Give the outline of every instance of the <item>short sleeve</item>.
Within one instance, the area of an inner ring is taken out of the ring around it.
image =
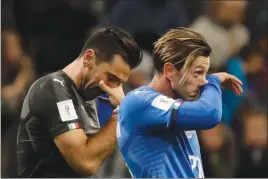
[[[70,89],[60,83],[56,81],[49,80],[41,84],[37,88],[32,90],[30,97],[30,107],[31,113],[41,119],[42,123],[47,127],[48,131],[53,138],[63,133],[67,132],[71,130],[79,129],[83,128],[83,123],[79,118],[76,105],[74,99],[72,99],[72,95]]]

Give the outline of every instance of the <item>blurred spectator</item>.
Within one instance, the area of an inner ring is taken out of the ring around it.
[[[16,139],[17,126],[19,118],[20,107],[25,96],[28,88],[31,84],[35,78],[35,74],[34,67],[30,58],[28,55],[26,55],[21,44],[21,40],[19,34],[13,29],[3,29],[1,35],[2,48],[1,75],[1,126],[2,140],[1,161],[2,177],[16,177],[14,170],[15,163]]]
[[[258,49],[251,45],[244,47],[240,52],[240,56],[235,56],[229,59],[225,65],[224,70],[221,70],[233,75],[237,77],[243,82],[243,86],[242,87],[244,91],[244,93],[240,96],[235,95],[232,91],[225,89],[222,90],[222,99],[223,105],[222,120],[225,124],[230,125],[232,121],[234,114],[242,103],[248,94],[250,90],[254,89],[254,86],[249,86],[249,82],[247,78],[249,75],[253,75],[258,73],[259,72],[264,69],[264,59],[261,53]],[[262,84],[264,80],[260,80]],[[263,88],[265,88],[264,85]]]
[[[118,26],[125,29],[133,34],[146,30],[150,30],[155,33],[160,34],[165,33],[168,29],[177,27],[182,26],[187,26],[189,22],[188,21],[187,14],[185,11],[184,5],[182,0],[164,0],[160,1],[150,0],[119,0],[110,5],[111,9],[106,11],[105,18],[103,24],[110,24]]]
[[[214,178],[218,177],[221,178],[229,178],[234,177],[235,171],[236,154],[234,137],[231,130],[229,128],[224,125],[221,124],[209,130],[200,131],[200,141],[201,151],[205,177],[210,177]]]
[[[267,28],[268,20],[268,1],[249,1],[248,7],[246,13],[245,20],[245,24],[248,28],[251,34],[251,38],[253,41],[254,42],[261,42],[260,46],[261,48],[262,52],[266,52],[262,55],[267,55],[267,38],[268,26]],[[266,41],[266,46],[265,48],[265,44],[262,43],[262,41]]]
[[[237,146],[238,145],[237,151],[238,162],[236,176],[234,177],[246,177],[250,178],[257,177],[264,178],[268,177],[268,162],[267,139],[267,113],[261,108],[250,105],[247,102],[242,110],[240,122],[242,126],[241,136],[239,134]]]
[[[249,1],[249,4],[246,15],[245,23],[251,33],[251,43],[254,43],[262,54],[265,59],[265,63],[266,63],[263,70],[255,74],[248,75],[248,79],[250,86],[255,87],[251,89],[253,90],[252,91],[257,94],[262,103],[267,106],[268,77],[268,46],[267,48],[268,40],[268,35],[267,37],[268,28],[267,23],[268,25],[268,1]]]
[[[16,31],[16,20],[13,13],[13,0],[2,0],[1,3],[2,7],[1,8],[2,21],[1,26],[1,91],[1,151],[1,177],[17,177],[13,170],[16,166],[16,141],[17,125],[19,120],[19,116],[20,108],[23,99],[28,87],[30,86],[35,77],[35,71],[30,56],[25,51],[20,34]]]
[[[156,33],[150,30],[143,30],[133,35],[136,40],[140,45],[140,46],[143,50],[143,58],[141,64],[136,68],[132,71],[128,81],[124,86],[124,89],[126,93],[136,88],[141,86],[146,85],[150,82],[153,76],[154,69],[153,64],[153,59],[152,55],[153,47],[153,43],[161,36]]]
[[[13,112],[19,112],[19,107],[29,86],[30,86],[33,81],[35,77],[34,68],[30,58],[25,54],[23,49],[21,45],[20,36],[13,30],[10,29],[2,31],[2,53],[1,76],[2,74],[1,81],[1,97],[3,101],[3,105]]]
[[[214,58],[211,66],[217,71],[225,61],[230,57],[237,53],[242,47],[248,43],[249,37],[249,33],[245,26],[242,24],[247,3],[246,1],[219,1],[215,0],[208,3],[208,11],[206,14],[202,15],[196,19],[190,27],[192,29],[204,36],[213,49],[213,54]]]
[[[124,89],[125,93],[127,93],[141,86],[148,85],[152,78],[154,68],[153,67],[153,61],[152,56],[149,52],[145,51],[143,51],[143,58],[141,64],[132,71],[127,83],[124,85]]]

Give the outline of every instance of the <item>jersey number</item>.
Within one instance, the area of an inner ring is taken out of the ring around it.
[[[199,178],[204,178],[204,175],[202,166],[201,161],[199,157],[193,155],[189,155],[189,158],[192,164],[192,166],[191,164],[192,170],[193,170],[197,168],[198,168],[199,176]]]

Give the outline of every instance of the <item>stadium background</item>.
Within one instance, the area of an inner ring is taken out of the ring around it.
[[[164,0],[158,1],[150,0],[20,0],[1,0],[2,19],[1,34],[1,142],[1,177],[15,177],[16,157],[15,145],[20,110],[25,93],[34,80],[43,75],[61,69],[77,57],[86,37],[96,29],[111,24],[124,28],[134,36],[144,51],[144,57],[142,63],[132,74],[128,82],[124,87],[125,93],[134,88],[148,83],[153,76],[152,51],[152,44],[158,37],[169,29],[181,26],[188,27],[202,34],[213,48],[214,54],[212,65],[212,71],[226,71],[235,75],[243,81],[244,95],[237,97],[231,92],[223,90],[223,111],[222,124],[208,131],[198,131],[202,150],[203,163],[206,177],[268,177],[267,144],[267,59],[267,34],[268,2],[263,0],[249,1],[212,1]],[[115,151],[98,172],[97,177],[130,177],[120,154],[117,148]]]

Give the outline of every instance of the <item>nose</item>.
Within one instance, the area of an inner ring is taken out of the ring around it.
[[[203,77],[200,82],[200,86],[202,86],[208,84],[208,80],[207,82],[206,77]]]

